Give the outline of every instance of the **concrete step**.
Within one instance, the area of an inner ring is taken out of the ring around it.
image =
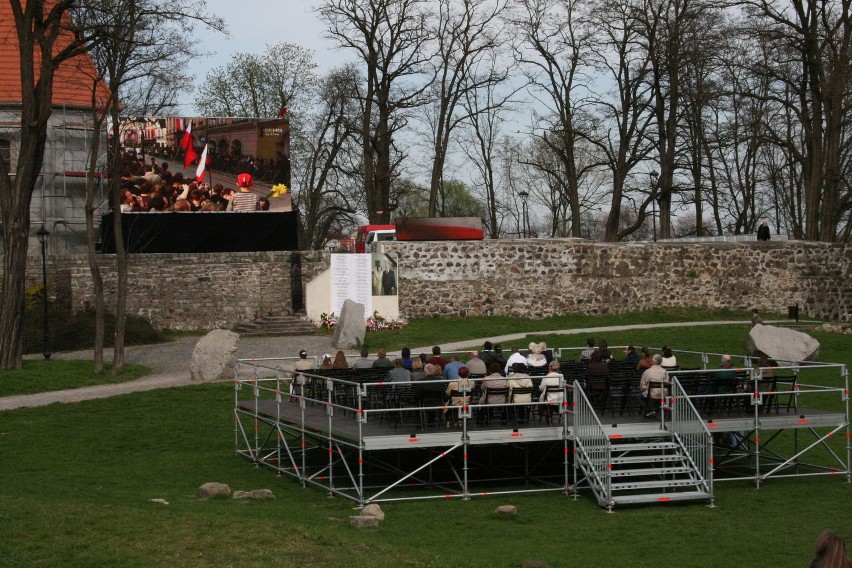
[[[234,327],[235,332],[245,336],[270,335],[284,336],[303,335],[311,335],[317,332],[315,327],[309,322],[303,319],[301,315],[266,315],[258,318],[252,322],[243,323],[239,324]]]

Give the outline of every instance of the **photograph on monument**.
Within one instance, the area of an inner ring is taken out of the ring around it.
[[[398,257],[397,253],[372,253],[371,261],[372,271],[372,291],[374,296],[396,296],[398,293],[398,278],[397,273],[398,261]]]

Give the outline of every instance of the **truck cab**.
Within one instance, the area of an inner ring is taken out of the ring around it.
[[[371,244],[376,241],[390,241],[396,239],[396,226],[391,224],[386,225],[376,224],[358,227],[355,242],[355,253],[364,253],[368,251]]]

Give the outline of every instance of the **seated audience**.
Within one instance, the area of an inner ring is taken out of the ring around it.
[[[372,366],[374,368],[390,368],[394,365],[387,357],[387,352],[385,348],[380,348],[377,353],[378,357],[377,359],[373,361]]]
[[[389,371],[387,375],[387,381],[396,383],[405,382],[411,382],[411,373],[408,369],[404,368],[404,362],[402,358],[398,358],[394,360],[394,368]]]
[[[649,368],[653,365],[652,356],[649,347],[642,347],[641,349],[642,357],[638,362],[636,366],[636,370],[641,370]]]
[[[598,350],[600,351],[602,359],[601,360],[606,363],[610,362],[612,358],[612,354],[608,348],[607,342],[602,338],[599,342]]]
[[[439,365],[443,369],[449,362],[448,360],[441,356],[441,350],[440,346],[434,346],[432,349],[432,357],[425,362],[435,365]]]
[[[531,368],[539,368],[547,366],[547,358],[543,353],[547,347],[545,342],[538,343],[532,342],[528,346],[530,354],[526,359],[526,367]]]
[[[632,346],[628,346],[624,352],[625,357],[624,360],[624,364],[632,367],[636,367],[640,360],[640,358],[636,351],[634,346],[630,345]]]
[[[449,380],[454,380],[458,378],[458,372],[461,368],[465,366],[461,361],[461,356],[458,354],[454,354],[451,362],[448,363],[443,369],[443,378]]]
[[[525,394],[515,397],[513,393],[515,389],[524,388],[532,388],[533,384],[530,376],[526,373],[527,369],[525,363],[515,363],[512,371],[507,377],[507,382],[509,389],[510,400],[516,403],[527,403],[531,402],[532,394]]]
[[[579,362],[583,363],[591,360],[591,356],[595,349],[595,343],[594,338],[588,338],[586,342],[587,347],[581,351],[579,358]]]
[[[666,368],[672,368],[678,366],[677,359],[670,348],[668,346],[664,346],[661,350],[662,356],[662,366]]]
[[[356,359],[352,366],[353,369],[367,369],[373,367],[373,361],[369,357],[369,351],[365,348],[361,350],[360,358]]]
[[[335,369],[348,369],[349,365],[345,355],[343,351],[340,350],[336,353],[332,368]]]
[[[640,380],[640,392],[637,396],[642,406],[646,418],[652,418],[656,415],[656,411],[650,410],[652,402],[652,400],[660,400],[662,397],[662,390],[658,387],[650,388],[649,382],[664,382],[666,375],[666,371],[662,366],[662,356],[659,354],[655,354],[652,359],[652,366],[645,370]]]
[[[508,374],[511,368],[512,370],[514,363],[526,363],[526,357],[522,355],[517,347],[513,347],[511,354],[509,358],[506,362],[503,369],[504,374]]]
[[[479,351],[472,351],[470,354],[470,358],[466,365],[471,375],[477,375],[484,376],[487,372],[487,368],[485,363],[479,356]]]
[[[563,401],[563,390],[548,391],[546,387],[563,387],[564,383],[564,379],[560,371],[560,365],[558,361],[552,361],[549,365],[549,371],[542,380],[539,386],[540,394],[539,399],[541,402],[560,403]]]

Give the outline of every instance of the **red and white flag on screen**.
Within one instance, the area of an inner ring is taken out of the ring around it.
[[[184,167],[187,168],[196,160],[197,154],[195,150],[191,133],[191,127],[192,125],[191,120],[189,120],[180,144],[182,149],[185,151],[184,162]]]
[[[206,165],[207,167],[208,156],[208,144],[205,144],[196,171],[196,181],[199,183],[204,180]]]

